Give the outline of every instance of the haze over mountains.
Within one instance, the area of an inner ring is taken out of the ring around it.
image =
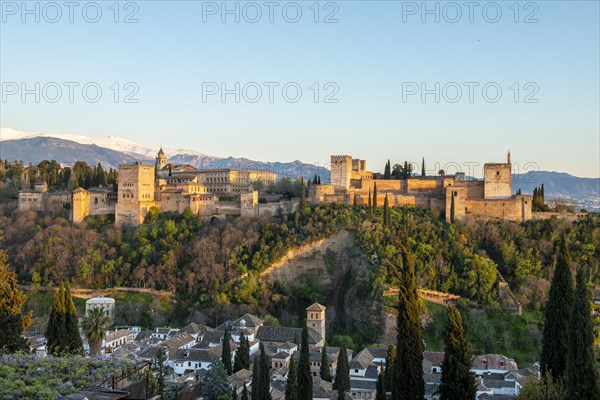
[[[160,146],[148,146],[125,139],[113,137],[94,137],[49,133],[28,133],[6,128],[0,128],[0,159],[21,160],[26,163],[36,163],[45,159],[53,159],[63,164],[70,165],[79,160],[95,165],[100,162],[105,167],[117,168],[118,164],[136,161],[153,162]],[[280,176],[288,176],[292,178],[300,176],[311,180],[315,174],[320,174],[323,183],[329,182],[330,174],[328,169],[299,161],[287,162],[263,162],[243,158],[210,156],[193,150],[164,148],[172,164],[188,164],[200,168],[234,168],[267,170],[275,172]],[[534,188],[544,183],[546,198],[563,197],[569,199],[582,198],[600,201],[600,178],[579,178],[566,173],[539,171],[513,175],[513,190],[521,188],[524,193],[532,193]]]

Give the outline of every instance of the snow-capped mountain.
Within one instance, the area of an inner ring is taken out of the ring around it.
[[[93,144],[97,146],[125,153],[135,157],[142,157],[148,159],[153,159],[159,151],[160,146],[150,146],[139,144],[130,140],[111,136],[100,136],[94,137],[88,136],[57,133],[29,132],[18,131],[10,128],[0,128],[0,141],[9,140],[31,139],[32,138],[47,137],[56,138],[89,145]],[[195,151],[184,149],[163,148],[167,154],[180,155],[197,156],[201,157],[206,155]]]

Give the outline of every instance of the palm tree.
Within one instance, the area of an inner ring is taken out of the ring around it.
[[[82,329],[87,339],[90,349],[90,355],[97,355],[100,349],[102,342],[105,338],[105,326],[109,325],[111,321],[110,317],[104,313],[102,308],[97,307],[89,310],[82,321]]]

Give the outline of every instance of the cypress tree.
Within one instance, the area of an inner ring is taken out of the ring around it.
[[[424,157],[423,156],[422,165],[422,169],[421,174],[424,178],[426,175],[426,170]]]
[[[321,185],[321,181],[320,174],[318,177],[317,184],[320,185]]]
[[[354,194],[353,203],[354,209],[357,209],[358,208],[358,204],[357,199],[358,199],[357,194]]]
[[[249,341],[242,332],[240,338],[240,343],[239,347],[236,352],[234,361],[233,370],[234,373],[240,370],[245,369],[249,370],[250,361],[249,354]]]
[[[260,355],[258,361],[259,365],[258,369],[259,371],[256,392],[256,398],[254,395],[254,386],[253,389],[253,400],[271,400],[270,387],[270,375],[267,357],[265,353],[264,346],[262,342],[260,344]]]
[[[391,166],[390,161],[389,159],[385,165],[384,172],[384,179],[389,180],[391,177]]]
[[[565,372],[569,325],[570,321],[571,306],[574,300],[573,285],[573,279],[571,269],[571,259],[568,248],[566,235],[563,232],[558,251],[556,265],[549,293],[549,297],[546,307],[543,335],[541,362],[541,369],[543,376],[549,371],[554,380],[562,379]]]
[[[298,396],[297,366],[295,362],[292,357],[290,362],[290,366],[289,368],[286,387],[285,392],[285,400],[297,400]]]
[[[231,355],[230,336],[228,328],[226,328],[223,337],[222,350],[221,359],[228,376],[232,374],[233,370],[232,365]]]
[[[259,377],[260,373],[259,362],[259,357],[255,357],[254,360],[253,366],[253,370],[251,384],[251,396],[252,400],[258,400],[259,398],[259,389],[258,391],[259,383]]]
[[[375,400],[386,400],[387,396],[386,397],[385,376],[385,369],[382,364],[381,369],[381,370],[378,376],[376,387],[376,396]]]
[[[580,267],[577,273],[575,297],[572,307],[570,323],[568,327],[568,339],[567,360],[565,378],[568,399],[585,399],[596,400],[600,399],[600,379],[597,373],[594,351],[594,332],[590,302],[591,297],[587,285],[588,276],[584,267]]]
[[[448,319],[445,331],[445,353],[442,368],[441,384],[440,388],[441,400],[474,400],[476,395],[476,384],[474,376],[470,371],[471,365],[471,347],[465,338],[462,320],[460,313],[456,308],[450,306],[448,309]]]
[[[48,325],[45,332],[45,336],[47,340],[47,346],[49,354],[54,355],[59,355],[66,351],[64,347],[66,332],[66,316],[64,304],[64,289],[61,283],[59,290],[54,293],[52,306],[51,308]]]
[[[376,208],[378,204],[377,203],[377,184],[375,181],[374,185],[373,196],[373,207]]]
[[[71,354],[79,355],[83,354],[83,343],[79,328],[79,321],[77,315],[75,306],[72,297],[69,283],[67,282],[64,289],[63,296],[64,294],[65,319],[66,341],[64,345],[68,353]]]
[[[2,334],[0,334],[0,353],[4,352],[11,353],[18,351],[29,351],[29,346],[26,340],[20,335],[32,324],[32,313],[22,314],[22,307],[27,299],[26,295],[18,288],[16,273],[10,270],[7,262],[8,257],[4,250],[0,249],[0,327],[2,327]],[[0,240],[2,233],[0,230]]]
[[[368,205],[369,215],[372,215],[372,197],[371,190],[369,187],[368,200]]]
[[[349,369],[347,353],[346,346],[342,345],[339,352],[338,357],[337,363],[336,374],[335,379],[333,385],[333,389],[341,392],[345,392],[350,389],[349,378]]]
[[[327,355],[326,348],[327,347],[323,347],[321,350],[321,358],[320,375],[321,379],[322,379],[328,382],[331,382],[332,378],[331,376],[331,372],[329,366],[329,359]]]
[[[392,400],[422,400],[424,396],[424,382],[422,365],[423,359],[423,342],[421,336],[421,324],[420,320],[421,312],[416,283],[413,257],[410,251],[407,236],[397,244],[401,251],[403,269],[399,289],[399,298],[397,324],[397,351],[394,369],[395,378],[393,379]]]
[[[388,351],[386,359],[386,367],[384,379],[385,388],[386,392],[392,392],[392,384],[395,374],[394,370],[396,354],[396,345],[388,345]]]
[[[304,186],[304,185],[302,182],[301,189],[300,198],[300,202],[299,207],[300,211],[304,210],[305,207],[307,207],[307,201],[306,194]]]
[[[241,400],[249,400],[248,390],[246,384],[247,383],[243,383],[243,387],[241,396]]]
[[[308,340],[308,330],[305,324],[303,328],[301,341],[300,352],[298,367],[298,381],[297,388],[298,386],[297,399],[300,400],[312,400],[312,390],[313,386],[312,375],[310,369],[309,347]]]
[[[237,392],[235,388],[232,388],[231,399],[232,400],[237,400]]]
[[[384,200],[383,221],[385,227],[390,225],[390,213],[388,196],[386,194],[386,196]]]

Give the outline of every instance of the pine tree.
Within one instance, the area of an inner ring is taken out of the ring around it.
[[[377,184],[375,181],[374,185],[373,196],[373,207],[376,208],[377,208],[378,204],[377,199]]]
[[[227,373],[222,363],[219,359],[214,359],[209,370],[204,373],[201,378],[201,395],[206,400],[217,400],[224,396],[229,396],[231,392],[228,381]]]
[[[563,233],[559,246],[557,257],[556,265],[550,289],[548,301],[546,307],[543,335],[541,362],[541,370],[544,375],[548,372],[550,372],[554,380],[562,379],[565,371],[569,326],[570,322],[571,306],[574,300],[573,285],[573,279],[571,269],[571,258],[569,253],[566,235]]]
[[[348,391],[350,389],[349,378],[349,369],[347,353],[346,346],[342,345],[339,352],[338,357],[337,363],[336,374],[335,379],[333,385],[333,389],[344,392]]]
[[[22,333],[31,325],[32,321],[31,311],[26,314],[22,314],[22,308],[27,299],[26,295],[18,288],[16,273],[14,271],[10,271],[7,263],[8,257],[3,249],[0,249],[0,327],[2,327],[0,337],[0,352],[12,353],[18,351],[29,351],[29,346],[26,340],[22,337]],[[0,230],[0,241],[2,234]]]
[[[394,369],[395,377],[393,381],[392,394],[392,400],[422,400],[424,396],[424,382],[422,365],[423,359],[423,342],[421,336],[421,324],[420,319],[421,313],[415,277],[414,261],[409,246],[408,239],[406,236],[402,242],[397,242],[397,246],[401,251],[403,269],[399,289],[399,298],[397,324],[397,351]]]
[[[297,365],[293,359],[290,360],[290,365],[289,369],[285,393],[285,400],[297,400],[298,396],[298,388]]]
[[[229,377],[233,372],[231,356],[230,336],[229,331],[226,327],[223,337],[222,348],[221,360],[226,372]]]
[[[320,375],[321,379],[322,379],[328,382],[331,382],[332,378],[331,376],[331,372],[329,366],[329,359],[327,355],[326,348],[327,347],[323,347],[321,350],[321,358]]]
[[[47,340],[48,353],[52,355],[59,355],[67,351],[64,345],[66,341],[66,315],[64,303],[64,288],[61,283],[59,290],[54,293],[52,306],[51,308],[48,325],[45,332],[45,336]]]
[[[445,352],[442,367],[441,385],[440,388],[441,400],[474,400],[476,395],[476,384],[474,376],[470,371],[471,365],[471,347],[468,343],[465,338],[462,320],[460,313],[456,308],[450,306],[448,309],[448,319],[445,331]]]
[[[253,386],[253,400],[271,400],[270,387],[270,375],[267,357],[265,352],[263,343],[261,342],[259,347],[260,349],[260,353],[258,361],[259,365],[258,370],[259,370],[256,391],[256,398],[254,395],[255,388]]]
[[[239,371],[243,369],[249,370],[250,366],[249,347],[249,341],[242,332],[240,335],[240,343],[239,347],[236,352],[234,361],[233,370],[234,373]]]
[[[66,337],[65,348],[69,354],[79,355],[83,355],[83,343],[80,332],[78,319],[75,306],[72,297],[69,283],[67,282],[63,293],[64,297],[63,303],[65,308],[65,327]]]
[[[588,277],[585,268],[580,266],[577,273],[575,296],[572,306],[570,323],[568,327],[568,338],[567,359],[565,377],[567,393],[567,399],[583,399],[596,400],[600,399],[600,378],[597,373],[594,349],[594,330],[590,303],[591,295],[587,286]]]
[[[426,170],[424,157],[423,156],[422,165],[422,169],[421,173],[422,177],[425,177],[426,175]]]
[[[297,400],[312,400],[312,390],[313,386],[312,375],[310,369],[309,347],[308,338],[308,330],[305,324],[302,333],[298,369],[298,393]]]

